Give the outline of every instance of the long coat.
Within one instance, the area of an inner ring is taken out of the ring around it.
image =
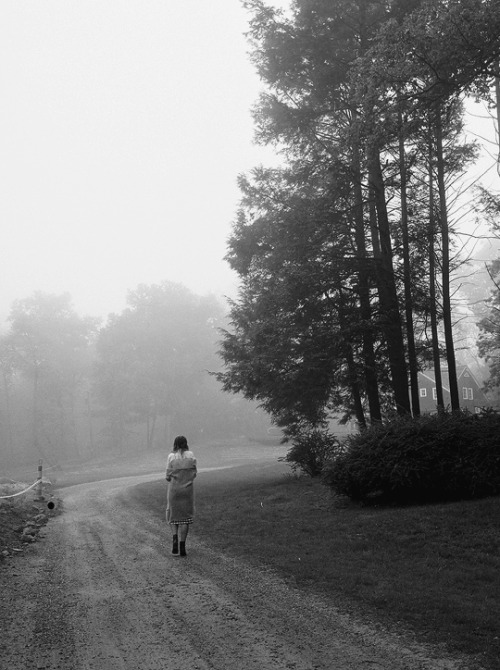
[[[193,482],[197,473],[197,464],[196,459],[190,452],[186,452],[181,456],[173,457],[169,457],[167,465],[166,476],[168,483],[166,519],[168,523],[175,524],[188,523],[192,522],[195,510],[194,503],[194,491]]]

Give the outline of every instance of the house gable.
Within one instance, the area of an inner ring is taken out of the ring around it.
[[[460,405],[462,409],[466,409],[472,412],[476,412],[490,405],[487,399],[475,377],[467,366],[461,366],[457,371],[457,378],[459,390]],[[435,377],[435,373],[433,369],[429,369],[418,373],[420,409],[422,413],[433,412],[437,411],[437,397]],[[448,369],[442,369],[442,378],[443,400],[445,408],[449,407],[451,403],[451,397],[449,388]]]

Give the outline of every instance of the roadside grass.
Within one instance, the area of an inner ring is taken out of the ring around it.
[[[500,497],[472,501],[411,507],[365,507],[334,497],[326,487],[307,477],[269,473],[265,478],[250,469],[244,477],[236,477],[234,470],[219,473],[216,484],[197,480],[197,516],[194,531],[200,538],[221,547],[227,554],[242,557],[251,562],[268,565],[283,575],[292,585],[334,598],[337,606],[386,623],[413,630],[421,642],[444,643],[452,651],[478,656],[484,667],[499,669],[500,663]]]

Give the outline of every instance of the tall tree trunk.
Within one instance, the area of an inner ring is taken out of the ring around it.
[[[167,408],[167,412],[165,416],[165,440],[167,445],[173,444],[174,437],[172,433],[173,416]]]
[[[77,410],[76,405],[75,390],[77,386],[77,382],[74,377],[72,387],[69,395],[70,407],[70,420],[73,443],[74,451],[76,457],[81,458],[79,443]]]
[[[367,267],[369,261],[366,248],[363,194],[362,189],[359,144],[356,136],[353,143],[353,152],[352,165],[354,188],[354,197],[355,203],[354,207],[355,241],[359,268],[357,272],[358,278],[358,289],[360,305],[360,318],[365,325],[362,335],[362,343],[365,381],[371,422],[381,422],[381,412],[374,346],[373,332],[371,327],[372,317],[369,289],[369,275]]]
[[[403,250],[404,276],[405,306],[406,329],[410,378],[411,399],[413,416],[420,416],[420,408],[418,378],[418,366],[415,342],[413,316],[412,279],[411,275],[408,221],[407,192],[407,177],[403,115],[399,109],[398,113],[399,129],[399,165],[401,184],[401,219]]]
[[[499,135],[498,140],[499,148],[498,146],[497,167],[497,172],[500,177],[500,60],[497,63],[497,75],[494,80],[495,92],[496,113],[497,125],[497,130]]]
[[[123,453],[124,447],[125,420],[126,412],[122,400],[120,399],[117,407],[113,409],[113,413],[111,431],[113,444],[117,448],[120,455]]]
[[[146,447],[148,451],[151,451],[153,447],[153,443],[155,432],[157,415],[154,412],[152,415],[148,413],[146,424],[147,434],[147,443]]]
[[[58,453],[61,458],[67,458],[69,454],[68,441],[66,435],[66,415],[62,397],[61,396],[61,392],[59,392],[56,402],[58,408],[59,424],[59,438],[57,448]]]
[[[361,431],[366,429],[366,421],[364,413],[361,394],[357,377],[354,357],[351,345],[347,345],[346,350],[346,356],[351,389],[351,393],[353,400],[354,413],[355,415],[359,430]]]
[[[8,453],[10,457],[14,456],[12,421],[12,412],[10,392],[10,381],[7,374],[4,369],[3,374],[3,381],[5,397],[5,410],[6,416],[7,438],[7,443]]]
[[[33,387],[33,428],[32,426],[33,434],[33,444],[36,454],[39,450],[39,420],[38,397],[38,387],[39,379],[38,366],[35,360],[34,374]]]
[[[444,168],[444,159],[442,125],[441,110],[439,105],[435,111],[436,145],[437,175],[437,181],[439,197],[441,239],[442,247],[442,284],[443,318],[449,381],[451,407],[452,411],[458,411],[460,407],[452,324],[450,288],[450,263],[449,240],[449,229]]]
[[[380,256],[375,258],[376,263],[380,309],[380,318],[387,345],[394,397],[398,414],[410,414],[410,405],[408,391],[408,383],[402,326],[393,267],[393,256],[389,222],[385,198],[385,192],[378,149],[373,146],[368,146],[367,153],[370,193],[374,201],[377,218],[376,230],[380,247]]]
[[[94,436],[92,414],[91,409],[91,405],[90,392],[87,392],[85,397],[86,413],[88,432],[89,445],[91,454],[94,454],[95,449],[94,446]]]
[[[360,387],[358,371],[356,367],[356,363],[353,348],[348,338],[343,338],[344,345],[343,347],[347,364],[349,385],[353,402],[354,413],[360,430],[366,429],[366,419],[363,407],[362,394]],[[346,304],[344,298],[344,291],[340,285],[338,289],[339,294],[338,311],[338,316],[342,322],[347,322]]]
[[[433,359],[435,377],[437,406],[438,412],[444,410],[444,401],[441,370],[441,360],[439,344],[438,331],[437,301],[436,278],[435,247],[436,225],[435,215],[434,190],[433,155],[432,139],[429,142],[429,279],[430,311]]]

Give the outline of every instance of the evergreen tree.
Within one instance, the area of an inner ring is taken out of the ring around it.
[[[429,358],[425,333],[430,318],[434,356],[438,363],[437,324],[443,318],[454,409],[458,409],[450,294],[453,230],[448,214],[449,181],[474,157],[474,147],[459,144],[462,94],[488,95],[500,49],[500,11],[495,3],[472,0],[393,2],[295,0],[290,17],[258,0],[245,3],[252,13],[250,25],[254,64],[267,87],[254,112],[258,139],[282,149],[286,167],[280,171],[255,171],[253,181],[242,179],[243,200],[229,245],[229,262],[242,278],[240,297],[232,303],[233,333],[226,332],[221,351],[228,370],[220,376],[226,390],[237,390],[260,400],[282,425],[321,422],[333,406],[356,415],[360,427],[366,423],[366,407],[372,422],[381,419],[381,409],[418,414],[417,372],[422,361]],[[304,343],[303,324],[296,316],[307,302],[314,334],[308,341],[308,352],[316,346],[315,364],[319,362],[325,375],[320,376],[296,342]],[[299,400],[307,360],[308,404]],[[324,331],[328,328],[337,346],[329,346]],[[412,401],[409,405],[407,368],[410,373]],[[315,378],[322,380],[313,392]]]

